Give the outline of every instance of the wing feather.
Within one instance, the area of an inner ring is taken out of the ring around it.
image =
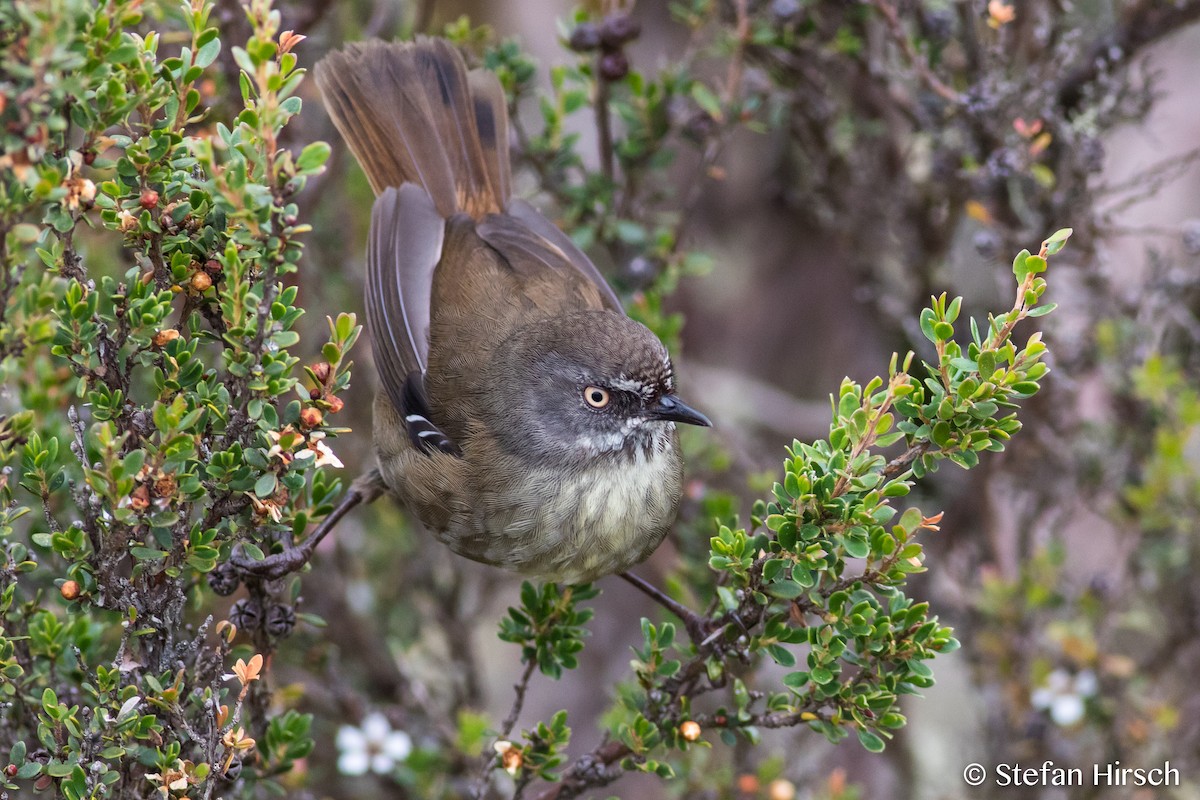
[[[433,272],[441,257],[445,231],[445,221],[438,213],[428,192],[411,182],[399,188],[387,188],[377,198],[373,208],[367,260],[367,316],[374,355],[383,385],[397,409],[402,408],[405,381],[411,371],[424,371],[428,360],[431,286]]]

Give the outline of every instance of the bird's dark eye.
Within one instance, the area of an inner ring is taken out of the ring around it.
[[[587,404],[594,409],[603,409],[609,405],[611,399],[610,394],[606,389],[596,386],[586,386],[583,391],[583,396]]]

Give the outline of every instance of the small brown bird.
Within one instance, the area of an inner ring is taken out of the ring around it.
[[[460,555],[540,579],[576,584],[625,570],[647,558],[658,546],[675,518],[681,494],[682,468],[675,423],[710,425],[707,419],[677,398],[669,353],[649,329],[629,319],[594,264],[532,205],[511,196],[506,103],[500,84],[491,72],[467,70],[460,54],[444,40],[424,39],[411,43],[364,42],[328,56],[316,67],[316,78],[334,121],[377,193],[370,230],[366,300],[369,330],[383,390],[376,397],[374,443],[384,484],[436,537]]]

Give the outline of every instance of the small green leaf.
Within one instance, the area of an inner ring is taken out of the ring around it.
[[[254,492],[260,498],[264,499],[269,497],[275,493],[277,485],[277,476],[273,473],[264,473],[255,483]]]
[[[1045,241],[1046,252],[1047,256],[1052,256],[1060,252],[1065,245],[1067,241],[1073,233],[1073,229],[1069,228],[1064,228],[1058,230]]]
[[[698,81],[692,84],[691,95],[698,106],[715,121],[719,122],[724,119],[720,101],[710,88]]]
[[[302,173],[311,173],[323,167],[330,155],[332,149],[326,142],[314,142],[305,146],[295,161],[297,170]]]
[[[859,729],[857,732],[858,738],[863,747],[868,751],[874,753],[882,752],[885,748],[885,743],[883,739],[875,733],[865,729]]]

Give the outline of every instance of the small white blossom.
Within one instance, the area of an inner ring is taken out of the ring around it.
[[[330,465],[336,468],[343,468],[343,464],[334,453],[331,448],[322,441],[325,437],[324,432],[313,432],[309,437],[308,446],[295,455],[297,459],[315,458],[314,466],[318,467]]]
[[[361,727],[346,725],[340,727],[336,736],[336,746],[339,752],[338,763],[339,772],[346,775],[364,775],[369,771],[378,774],[390,774],[398,762],[405,761],[412,751],[412,741],[409,735],[402,731],[393,730],[387,719],[380,712],[371,712],[362,719]]]
[[[1060,727],[1070,727],[1080,722],[1084,716],[1086,699],[1095,695],[1097,688],[1096,675],[1090,670],[1085,670],[1073,675],[1061,669],[1056,669],[1048,675],[1044,686],[1035,690],[1031,696],[1031,702],[1034,707],[1048,712],[1051,719]]]

